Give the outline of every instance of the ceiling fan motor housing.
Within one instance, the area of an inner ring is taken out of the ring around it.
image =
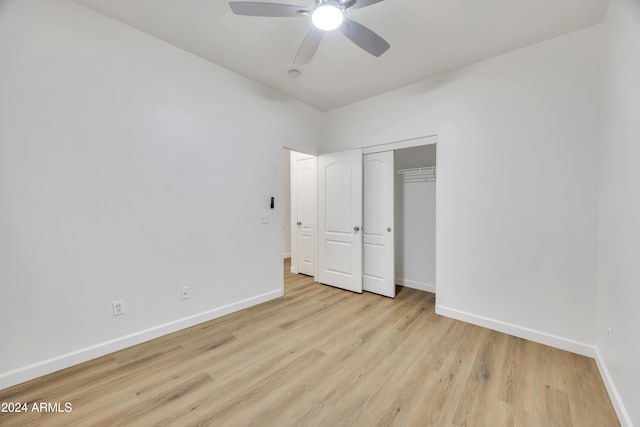
[[[358,0],[316,0],[316,4],[314,10],[321,6],[325,5],[329,5],[334,6],[341,10],[342,12],[346,11],[349,7],[353,6]]]
[[[288,4],[272,3],[249,1],[232,1],[228,4],[236,15],[266,17],[297,17],[311,15],[314,25],[305,38],[294,59],[294,63],[304,65],[308,64],[314,55],[322,39],[324,32],[338,29],[351,41],[365,51],[374,56],[378,57],[388,50],[390,46],[383,38],[365,26],[346,17],[345,12],[370,6],[381,2],[384,0],[315,0],[315,5],[313,9],[307,7]]]

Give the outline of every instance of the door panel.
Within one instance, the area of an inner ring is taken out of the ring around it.
[[[300,238],[300,256],[299,254],[300,265],[299,272],[305,274],[313,276],[314,274],[313,268],[314,262],[314,248],[312,236],[303,234]],[[308,230],[303,230],[304,232]]]
[[[335,234],[351,235],[353,226],[352,221],[352,189],[350,184],[353,171],[353,164],[345,162],[335,162],[325,166],[325,188],[326,206],[330,208],[326,210],[326,231]]]
[[[364,155],[364,214],[363,237],[363,289],[372,292],[391,297],[395,297],[394,222],[394,160],[393,151],[387,151],[378,153]]]
[[[361,150],[351,150],[349,151],[320,155],[318,159],[318,192],[319,217],[318,230],[319,240],[318,277],[319,282],[356,292],[362,292],[362,234],[360,230],[362,223],[362,199],[363,195],[362,158]]]
[[[326,240],[326,258],[325,256],[326,263],[326,270],[333,273],[345,275],[349,275],[353,273],[353,256],[352,252],[353,248],[353,244],[342,241],[336,241]]]

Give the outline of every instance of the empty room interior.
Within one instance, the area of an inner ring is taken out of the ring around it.
[[[640,236],[640,1],[634,0],[445,1],[441,0],[283,0],[279,3],[189,0],[0,0],[0,425],[425,426],[640,426],[640,297],[638,247]]]

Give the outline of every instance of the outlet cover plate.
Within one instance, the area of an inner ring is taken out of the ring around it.
[[[112,302],[113,316],[117,316],[121,315],[125,313],[125,308],[124,301],[122,300],[117,300]]]

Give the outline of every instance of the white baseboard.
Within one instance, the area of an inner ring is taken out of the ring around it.
[[[428,292],[432,293],[436,293],[436,287],[435,285],[423,283],[407,280],[400,278],[396,278],[396,284],[402,286],[411,288]]]
[[[203,312],[137,332],[81,349],[6,372],[0,373],[0,390],[92,359],[162,336],[256,305],[283,296],[283,289],[273,291]]]
[[[633,427],[630,417],[616,388],[612,378],[607,368],[606,364],[597,347],[596,350],[595,360],[601,376],[622,427]]]
[[[593,358],[596,356],[596,349],[593,345],[554,335],[513,324],[465,312],[436,304],[436,313],[445,316],[477,325],[525,339]]]

